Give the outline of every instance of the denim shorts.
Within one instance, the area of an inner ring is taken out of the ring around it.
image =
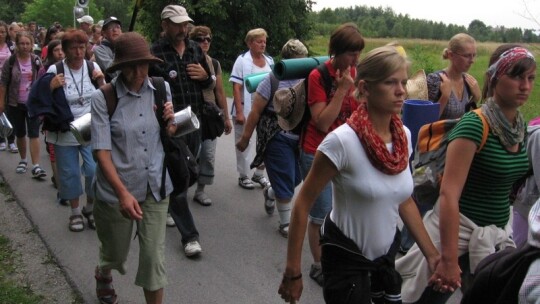
[[[332,187],[330,181],[323,189],[317,198],[309,213],[309,218],[310,222],[318,225],[322,225],[324,221],[325,216],[331,211],[332,207]],[[300,164],[304,180],[306,178],[314,159],[314,154],[307,153],[302,150],[300,154]]]
[[[295,187],[301,182],[302,178],[300,170],[297,149],[298,151],[298,140],[292,139],[278,133],[267,143],[266,149],[264,155],[264,162],[266,166],[266,171],[275,194],[276,198],[280,200],[291,200],[294,195]]]
[[[13,106],[8,106],[8,110],[7,114],[9,119],[13,126],[14,134],[18,138],[26,137],[27,133],[29,138],[39,138],[39,132],[40,122],[39,117],[29,118],[27,110],[26,105],[20,103],[17,107]]]
[[[85,188],[84,190],[89,197],[93,199],[93,194],[91,190],[91,184],[94,176],[96,164],[92,156],[91,150],[91,146],[66,146],[54,145],[58,175],[56,178],[59,185],[60,198],[68,200],[78,198],[83,194],[83,190],[81,182],[81,173],[85,178]],[[79,152],[83,161],[82,167],[80,166]]]

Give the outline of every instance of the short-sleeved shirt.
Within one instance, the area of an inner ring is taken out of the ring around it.
[[[65,85],[63,89],[70,109],[75,119],[82,117],[85,114],[90,113],[91,107],[92,94],[96,89],[92,83],[91,75],[90,77],[87,66],[85,62],[78,70],[70,69],[63,59]],[[74,135],[70,132],[48,132],[47,141],[54,144],[65,146],[74,146],[79,144]],[[51,65],[46,73],[57,73],[56,65]],[[94,69],[100,71],[99,66],[93,61]]]
[[[352,94],[355,88],[351,86],[344,99],[339,114],[329,128],[327,132],[322,132],[316,128],[313,118],[310,120],[306,129],[305,136],[303,143],[303,149],[306,153],[315,154],[317,148],[327,134],[346,122],[346,120],[351,114],[357,108],[358,104]],[[332,88],[328,97],[323,84],[322,77],[318,69],[313,69],[309,75],[308,86],[308,93],[307,102],[310,107],[317,103],[330,103],[337,89],[335,78],[336,72],[332,65],[330,59],[325,63],[332,81]],[[350,72],[353,79],[356,77],[356,67],[351,67]]]
[[[18,103],[26,103],[33,80],[33,72],[32,67],[31,58],[29,58],[25,61],[18,61],[20,72],[20,77],[18,97]]]
[[[154,105],[154,88],[147,78],[139,92],[129,91],[121,81],[115,81],[118,77],[113,80],[116,86],[118,101],[117,107],[110,119],[108,113],[105,99],[101,90],[94,92],[92,96],[92,120],[91,129],[93,150],[107,150],[111,151],[112,160],[120,178],[130,193],[140,202],[144,202],[149,186],[156,201],[161,201],[160,193],[164,154],[160,138],[160,126],[155,114]],[[93,185],[98,199],[109,203],[119,202],[117,196],[98,165],[95,174],[96,180]],[[167,196],[172,190],[172,183],[167,175],[165,187]],[[167,100],[171,99],[170,87],[166,82]]]
[[[501,144],[498,137],[490,131],[486,143],[480,152],[475,154],[459,201],[459,211],[480,227],[492,225],[502,228],[508,223],[510,213],[509,195],[513,183],[528,171],[528,160],[525,145],[521,143],[517,152],[508,152]],[[481,120],[475,112],[467,112],[449,134],[449,142],[457,138],[464,138],[474,141],[478,147],[482,141],[483,127]]]
[[[336,167],[339,172],[332,180],[333,197],[330,217],[343,233],[357,244],[363,255],[372,260],[387,253],[394,239],[399,215],[398,210],[399,205],[411,196],[413,189],[413,180],[409,167],[395,175],[388,175],[375,168],[371,163],[357,135],[348,124],[344,124],[327,135],[318,148]],[[412,154],[412,147],[410,139],[410,131],[404,126],[408,143],[408,151]],[[388,143],[387,148],[392,151],[392,144]]]

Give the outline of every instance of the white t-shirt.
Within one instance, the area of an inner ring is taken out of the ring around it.
[[[83,63],[82,67],[77,70],[71,69],[71,72],[64,59],[63,63],[64,67],[64,76],[66,84],[64,87],[64,92],[71,111],[75,120],[78,118],[91,111],[91,98],[92,94],[96,89],[92,83],[92,81],[87,69],[88,69],[87,64]],[[68,146],[75,145],[79,145],[76,139],[71,132],[48,132],[47,141],[55,144]],[[51,65],[46,73],[57,73],[56,67],[55,65]],[[94,69],[100,71],[99,66],[93,61]],[[81,78],[82,80],[82,87],[81,84]]]
[[[371,164],[357,135],[348,124],[343,124],[325,137],[317,149],[325,154],[340,172],[332,179],[333,195],[333,206],[330,216],[332,220],[346,236],[355,241],[364,256],[371,260],[375,259],[387,253],[394,239],[399,215],[398,210],[399,205],[411,196],[413,189],[413,180],[409,167],[396,175],[387,175],[378,170]],[[407,135],[409,156],[412,151],[410,131],[404,126]],[[392,150],[392,144],[387,144],[388,149]]]

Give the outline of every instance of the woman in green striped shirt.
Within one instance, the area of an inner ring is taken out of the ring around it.
[[[533,55],[522,46],[505,44],[496,49],[491,56],[484,87],[482,113],[489,126],[489,132],[486,144],[481,151],[477,150],[482,140],[483,126],[481,118],[474,112],[466,113],[449,135],[449,143],[446,154],[446,166],[441,184],[440,197],[432,212],[423,219],[434,243],[440,248],[441,260],[428,282],[428,285],[443,287],[433,289],[425,286],[427,272],[420,270],[422,266],[418,265],[416,274],[410,280],[407,271],[402,272],[404,279],[402,294],[404,302],[429,303],[445,303],[453,291],[464,283],[464,288],[479,261],[491,253],[508,246],[515,246],[510,237],[511,231],[509,223],[510,212],[509,195],[512,184],[528,170],[528,162],[524,142],[525,124],[519,109],[527,100],[532,90],[536,74],[536,65]],[[396,268],[403,264],[410,253],[398,262]]]

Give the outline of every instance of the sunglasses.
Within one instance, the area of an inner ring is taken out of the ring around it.
[[[212,39],[213,38],[207,37],[195,37],[193,40],[199,43],[201,43],[205,41],[209,43],[211,43]]]

